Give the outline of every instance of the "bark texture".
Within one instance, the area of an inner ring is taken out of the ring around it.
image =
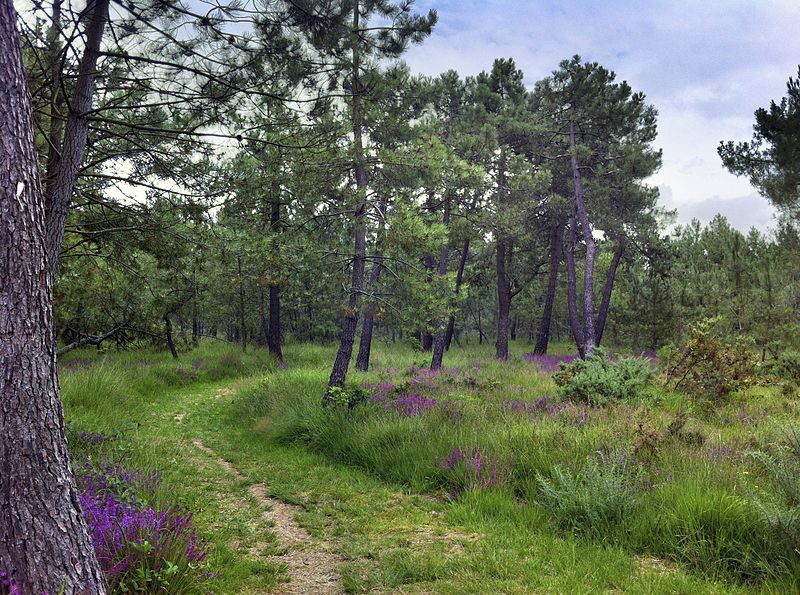
[[[35,151],[30,99],[23,69],[16,25],[17,15],[10,0],[0,0],[0,179],[0,352],[0,565],[22,593],[107,593],[104,581],[79,505],[75,480],[69,462],[56,371],[56,357],[52,312],[52,277],[48,266],[44,230],[44,205],[41,191],[38,156]]]
[[[614,283],[618,268],[623,256],[625,248],[625,244],[621,242],[615,248],[606,278],[604,286],[596,324],[595,333],[597,344],[600,346],[605,329]]]
[[[348,302],[342,321],[339,346],[327,387],[342,387],[345,382],[355,340],[365,276],[366,250],[366,223],[365,219],[367,203],[367,179],[362,138],[363,130],[361,107],[361,95],[363,91],[360,81],[360,54],[357,39],[354,39],[352,49],[352,108],[351,115],[353,130],[354,171],[357,193],[354,217],[354,248],[351,285]],[[359,30],[360,8],[358,0],[355,1],[353,11],[353,31]],[[328,396],[326,392],[325,403]]]
[[[533,352],[538,355],[542,355],[547,353],[549,343],[551,322],[557,288],[558,276],[562,252],[563,235],[564,229],[563,223],[558,223],[551,233],[550,254],[550,265],[547,289],[541,322],[537,336],[537,341]]]
[[[583,355],[589,354],[598,343],[595,334],[594,276],[593,278],[596,255],[596,242],[593,236],[593,232],[586,205],[584,192],[579,165],[576,153],[575,124],[571,122],[569,131],[571,155],[571,163],[576,203],[576,216],[581,228],[585,245],[584,285],[583,290]]]
[[[52,171],[48,171],[46,227],[47,250],[51,275],[55,276],[58,266],[59,255],[63,241],[66,222],[80,167],[84,157],[89,127],[88,113],[91,107],[96,84],[96,75],[100,46],[104,30],[108,20],[109,0],[90,0],[84,12],[87,16],[86,33],[86,44],[80,65],[60,153],[57,164]]]
[[[463,245],[456,278],[455,293],[457,297],[460,295],[461,286],[462,286],[465,267],[469,252],[470,240],[466,239]],[[449,350],[453,338],[455,326],[455,314],[452,314],[449,318],[446,332],[445,349]]]
[[[568,318],[570,329],[581,357],[585,357],[585,346],[583,334],[579,319],[577,303],[577,281],[575,255],[575,249],[576,235],[575,226],[576,224],[574,214],[569,221],[569,228],[566,253],[567,289]]]
[[[269,285],[269,322],[267,336],[267,342],[269,351],[277,358],[279,362],[283,362],[282,345],[282,331],[280,297],[280,286],[277,282]],[[273,198],[271,202],[270,217],[270,230],[275,236],[275,245],[276,257],[280,254],[280,245],[277,240],[277,236],[280,232],[281,221],[280,214],[280,188],[278,187],[273,190]]]
[[[365,311],[359,345],[359,349],[356,361],[356,368],[360,371],[368,371],[369,367],[371,352],[371,344],[373,336],[375,317],[375,307],[373,303]],[[384,197],[379,204],[379,211],[380,223],[378,245],[374,258],[372,267],[368,283],[368,291],[371,296],[375,296],[383,267],[383,246],[380,244],[385,227],[385,219],[388,208],[388,199]]]

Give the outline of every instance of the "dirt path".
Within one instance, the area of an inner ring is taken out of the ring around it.
[[[277,592],[286,595],[316,594],[323,595],[330,595],[342,593],[341,578],[336,571],[337,566],[344,561],[340,557],[326,548],[324,544],[314,544],[309,533],[297,524],[294,517],[300,508],[268,496],[267,486],[261,484],[255,484],[248,487],[249,493],[263,509],[263,516],[274,523],[274,531],[285,553],[275,557],[288,566],[289,583],[281,586]],[[221,468],[233,478],[239,481],[246,479],[230,462],[220,457],[199,439],[193,439],[193,445],[215,461]]]

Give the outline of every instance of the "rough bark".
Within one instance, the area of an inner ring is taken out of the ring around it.
[[[615,279],[618,267],[621,261],[625,248],[624,243],[619,243],[615,249],[613,255],[606,277],[596,323],[595,334],[598,346],[601,343],[605,328]]]
[[[0,179],[0,352],[0,566],[22,593],[106,593],[106,588],[78,501],[78,493],[68,457],[63,415],[56,372],[56,348],[53,330],[52,297],[52,277],[48,265],[44,229],[44,210],[38,159],[35,149],[30,97],[24,73],[16,25],[17,15],[10,0],[0,0]]]
[[[59,255],[63,241],[67,217],[79,170],[84,157],[89,127],[88,114],[91,108],[95,86],[97,66],[101,41],[108,18],[109,0],[91,0],[83,13],[88,15],[86,29],[86,45],[80,62],[78,75],[68,117],[59,159],[56,167],[52,174],[52,184],[48,183],[46,223],[46,236],[49,264],[51,275],[55,276],[58,266]]]
[[[237,255],[237,266],[239,295],[239,321],[241,333],[240,336],[242,350],[246,352],[247,340],[246,316],[245,303],[245,297],[244,280],[241,255]]]
[[[433,370],[437,370],[441,368],[445,349],[447,341],[447,325],[442,319],[437,326],[437,330],[433,344],[433,349],[432,360],[430,368]],[[447,273],[449,254],[449,246],[448,241],[446,238],[440,249],[438,268],[438,275],[443,278]],[[451,194],[448,192],[445,197],[442,221],[444,226],[449,229],[451,220],[452,198]]]
[[[585,201],[585,196],[576,152],[575,129],[574,122],[570,122],[570,137],[571,163],[576,203],[576,215],[581,227],[586,251],[585,257],[583,299],[583,353],[588,355],[597,344],[595,333],[595,314],[593,277],[596,255],[596,245]]]
[[[460,290],[462,285],[465,266],[468,257],[470,240],[466,239],[463,245],[456,280],[455,291],[457,298],[460,294]],[[455,316],[453,313],[449,318],[446,334],[446,340],[445,349],[449,350],[453,337],[455,326]]]
[[[50,129],[48,137],[48,154],[46,163],[45,184],[45,196],[49,197],[52,193],[55,174],[59,167],[64,119],[62,112],[64,105],[64,98],[62,90],[62,64],[59,58],[61,52],[62,0],[54,0],[52,10],[51,25],[48,30],[48,45],[47,58],[49,62],[51,79],[50,84]],[[50,206],[46,202],[46,210]]]
[[[369,367],[371,352],[371,344],[373,336],[375,317],[375,308],[373,303],[365,311],[356,363],[356,369],[360,371],[368,371]],[[368,291],[370,295],[374,295],[377,290],[378,284],[383,267],[383,252],[382,245],[379,243],[375,254],[371,271],[368,283]],[[384,196],[379,205],[380,228],[379,231],[379,242],[382,241],[381,236],[385,227],[385,218],[388,207],[388,199]]]
[[[576,237],[575,226],[576,224],[574,214],[569,221],[569,228],[566,253],[567,290],[568,317],[570,329],[581,357],[585,357],[585,344],[583,334],[578,315],[577,298],[577,280],[575,258],[575,245]]]
[[[340,343],[327,387],[342,387],[345,382],[354,344],[361,304],[361,299],[364,283],[366,256],[366,232],[367,182],[362,135],[361,95],[363,91],[360,81],[360,54],[357,39],[354,39],[352,49],[352,103],[351,116],[353,131],[353,141],[354,171],[357,193],[354,217],[354,248],[351,285],[348,302],[341,324]],[[360,13],[359,1],[355,0],[353,12],[353,30],[357,31],[359,27]],[[327,402],[327,392],[323,402]]]
[[[547,289],[541,322],[534,351],[535,354],[542,355],[547,353],[549,343],[551,323],[557,288],[558,276],[562,252],[563,237],[564,227],[562,223],[556,225],[551,234],[550,253],[550,266]]]

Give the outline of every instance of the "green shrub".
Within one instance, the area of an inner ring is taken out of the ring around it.
[[[636,358],[623,358],[613,362],[601,350],[597,350],[583,360],[579,359],[568,365],[562,365],[560,370],[552,376],[558,388],[559,394],[563,398],[595,405],[604,405],[613,401],[638,398],[652,376],[652,369],[649,362]]]
[[[727,397],[731,393],[742,389],[753,383],[757,366],[757,358],[752,349],[753,342],[750,338],[739,335],[731,339],[724,337],[718,326],[719,320],[715,318],[704,320],[690,326],[688,339],[682,347],[678,348],[673,346],[663,349],[661,355],[664,362],[664,381],[666,385],[696,397],[717,400]]]
[[[553,515],[563,527],[585,531],[605,538],[635,509],[642,484],[642,472],[640,467],[634,463],[630,452],[620,451],[609,454],[599,454],[590,458],[579,472],[574,474],[557,466],[552,469],[550,478],[537,475],[540,493],[537,503]]]

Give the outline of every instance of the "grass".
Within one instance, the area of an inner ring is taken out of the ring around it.
[[[783,427],[800,419],[797,404],[770,389],[758,388],[717,408],[690,401],[683,395],[658,391],[645,399],[597,407],[549,402],[558,409],[522,410],[509,401],[532,403],[557,391],[550,377],[519,357],[526,347],[517,344],[512,362],[494,362],[488,345],[451,350],[444,362],[452,371],[416,381],[411,366],[427,364],[427,356],[401,345],[376,344],[370,373],[350,373],[352,385],[373,386],[387,381],[436,399],[436,407],[408,418],[380,404],[324,411],[320,404],[334,350],[329,346],[286,345],[287,370],[279,370],[263,352],[242,353],[231,346],[204,343],[177,363],[162,353],[74,353],[62,362],[61,384],[74,457],[110,457],[162,473],[164,495],[196,512],[196,520],[209,545],[215,593],[269,592],[288,577],[275,557],[277,541],[246,491],[249,483],[267,484],[270,495],[302,507],[297,519],[316,539],[328,541],[345,559],[340,569],[346,591],[467,593],[596,592],[615,590],[637,593],[797,592],[796,561],[773,540],[752,497],[769,488],[770,477],[744,453],[776,443]],[[574,512],[558,513],[559,499],[545,499],[542,481],[574,491],[589,482],[594,490],[615,488],[601,465],[587,473],[598,453],[622,453],[645,462],[635,483],[635,504],[590,531]],[[235,481],[190,445],[198,438],[242,472],[246,481]],[[81,442],[80,432],[102,432],[113,438],[98,445]],[[447,460],[457,448],[464,455],[450,468]],[[559,483],[558,472],[572,481]]]

